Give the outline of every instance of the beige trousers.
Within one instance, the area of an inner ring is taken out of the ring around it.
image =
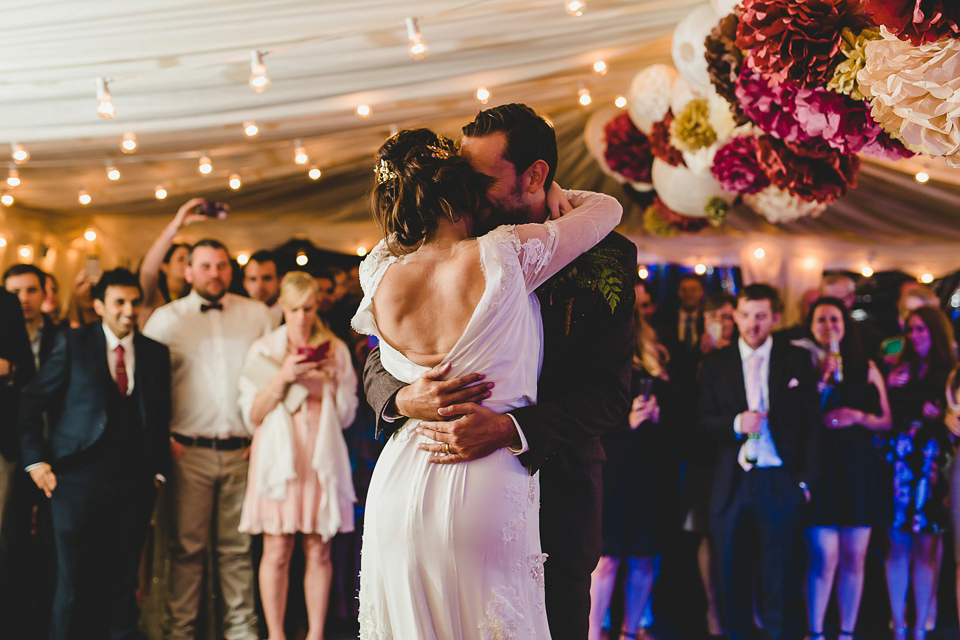
[[[237,531],[247,480],[248,462],[243,456],[243,450],[221,451],[188,445],[183,456],[173,461],[168,487],[171,530],[170,565],[167,600],[167,623],[164,636],[168,640],[194,640],[201,593],[201,587],[207,551],[212,538],[223,600],[224,612],[223,637],[227,640],[258,640],[257,621],[254,611],[252,566],[249,535]]]

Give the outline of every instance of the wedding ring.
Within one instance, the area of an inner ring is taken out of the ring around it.
[[[452,454],[449,443],[447,442],[448,443],[444,443],[444,451],[445,455],[450,455]]]

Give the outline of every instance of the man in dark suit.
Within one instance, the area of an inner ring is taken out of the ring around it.
[[[821,423],[815,377],[808,353],[784,341],[774,341],[770,332],[778,320],[781,307],[776,289],[762,283],[746,286],[738,297],[735,317],[740,334],[738,342],[705,355],[701,372],[701,423],[705,432],[718,444],[716,468],[710,506],[711,528],[721,575],[721,591],[729,637],[734,640],[791,637],[787,616],[794,591],[801,583],[796,557],[799,553],[802,507],[816,489]],[[755,629],[752,615],[757,556],[759,560],[761,588],[758,592],[758,609],[763,628],[762,634]]]
[[[0,524],[3,520],[7,498],[11,489],[11,483],[19,457],[19,444],[17,418],[20,392],[35,373],[34,361],[30,349],[30,343],[25,328],[23,316],[17,297],[4,289],[0,289],[0,334],[3,338],[0,342]]]
[[[116,640],[142,637],[137,630],[138,613],[135,598],[139,561],[156,493],[169,465],[170,367],[168,348],[135,332],[142,295],[137,277],[123,268],[105,272],[93,290],[94,308],[103,321],[59,334],[52,355],[24,392],[21,409],[23,463],[38,487],[50,498],[58,562],[58,576],[51,626],[51,639],[91,638]],[[43,438],[43,411],[47,410],[51,436]]]
[[[378,429],[393,431],[408,417],[422,419],[423,434],[439,443],[422,446],[436,463],[455,463],[482,457],[502,447],[510,447],[531,472],[541,471],[541,545],[549,558],[544,565],[547,615],[553,639],[585,640],[588,628],[590,575],[599,560],[601,545],[600,525],[603,451],[598,435],[625,425],[630,405],[630,375],[635,334],[633,321],[636,248],[630,241],[613,232],[590,251],[538,289],[544,328],[544,360],[538,386],[538,403],[500,416],[479,404],[488,390],[479,373],[445,381],[446,367],[435,368],[407,387],[382,370],[377,349],[368,356],[364,378],[367,396],[378,417]],[[557,162],[556,135],[548,122],[525,105],[511,104],[480,112],[474,121],[465,126],[462,153],[476,169],[494,179],[486,195],[496,211],[487,224],[542,222],[548,217],[546,192],[552,182]],[[602,295],[598,281],[582,288],[570,274],[573,269],[591,279],[613,278],[617,296]]]

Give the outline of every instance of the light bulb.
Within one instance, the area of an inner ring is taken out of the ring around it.
[[[251,61],[251,73],[249,79],[249,86],[257,93],[262,93],[269,88],[271,81],[267,73],[263,60],[263,54],[257,51],[251,51],[250,55]]]
[[[356,250],[356,254],[361,257],[365,256],[367,253],[367,249],[363,246],[359,246]]]
[[[118,181],[121,176],[119,169],[113,165],[108,165],[107,168],[106,173],[108,180],[113,181]]]
[[[295,147],[295,155],[294,160],[296,164],[300,165],[304,165],[309,162],[309,158],[304,147],[303,146],[301,140],[297,139],[294,143]]]
[[[420,60],[426,57],[428,53],[428,47],[424,42],[420,31],[418,25],[417,19],[413,17],[407,17],[405,20],[409,43],[409,55],[415,60]]]
[[[302,252],[296,256],[296,264],[300,266],[306,265],[308,261],[308,257]]]
[[[29,160],[30,156],[29,152],[26,150],[22,144],[16,144],[13,149],[11,155],[14,162],[19,165],[23,164]]]
[[[698,263],[695,265],[694,272],[698,275],[704,275],[706,272],[706,265],[702,263]]]
[[[78,194],[78,200],[80,204],[85,206],[90,204],[92,200],[91,196],[84,190],[80,190]],[[85,235],[86,238],[86,232]]]
[[[84,238],[89,242],[93,242],[97,239],[97,235],[95,230],[91,228],[92,229],[87,229],[84,233]]]
[[[236,261],[240,266],[244,266],[248,263],[249,259],[249,255],[245,253],[241,253],[237,255]]]
[[[590,105],[592,102],[592,98],[588,89],[586,88],[580,88],[578,91],[579,101],[580,105],[585,107]]]
[[[915,179],[917,182],[922,184],[928,182],[931,176],[925,171],[920,171],[915,174]]]
[[[484,87],[479,87],[476,92],[476,99],[482,104],[487,104],[491,96],[490,91]]]
[[[201,174],[205,175],[209,175],[213,169],[212,162],[208,155],[204,154],[200,159],[198,165],[198,170]]]
[[[623,96],[617,96],[614,102],[615,106],[621,109],[627,106],[627,99]]]
[[[594,72],[600,75],[605,75],[608,70],[607,64],[602,60],[601,60],[594,63],[593,68]]]
[[[127,132],[123,134],[120,145],[122,153],[131,154],[137,150],[138,145],[136,135],[132,132]]]
[[[754,257],[759,260],[762,260],[765,256],[765,250],[761,247],[759,247],[755,249],[754,253]]]
[[[873,276],[874,272],[870,265],[865,265],[861,270],[862,277],[869,278]]]
[[[934,281],[934,276],[929,273],[925,273],[920,276],[919,281],[924,284],[930,284]]]
[[[233,190],[238,190],[241,188],[242,184],[241,178],[239,174],[234,173],[229,176],[229,187]]]
[[[5,237],[1,236],[0,237],[0,248],[6,247],[7,245],[7,241]]]
[[[8,175],[6,181],[9,187],[14,188],[20,185],[21,181],[18,170],[15,168],[11,167],[8,172]]]
[[[308,175],[311,180],[318,180],[321,176],[321,170],[315,166],[308,170]]]
[[[28,262],[32,261],[33,251],[32,247],[28,245],[21,245],[18,250],[18,254],[21,259]]]
[[[167,191],[162,184],[158,184],[155,188],[155,199],[162,200],[166,198],[168,194]]]
[[[568,14],[575,17],[580,17],[585,9],[586,4],[585,0],[569,0],[565,2],[565,9]]]
[[[361,117],[367,117],[371,115],[371,108],[367,105],[359,105],[356,110],[357,115]]]
[[[0,203],[8,207],[13,205],[14,201],[14,197],[8,193],[4,193],[0,198]]]
[[[97,99],[98,101],[96,109],[97,114],[103,119],[107,120],[113,118],[116,114],[116,109],[109,91],[106,78],[97,78]]]
[[[257,136],[259,132],[259,128],[257,124],[253,121],[248,121],[243,124],[243,128],[245,136],[251,138]]]
[[[638,276],[640,279],[645,280],[649,277],[649,272],[647,268],[642,266],[638,269]]]

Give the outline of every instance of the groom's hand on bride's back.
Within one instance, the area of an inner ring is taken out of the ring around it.
[[[490,396],[490,390],[495,385],[491,382],[484,382],[484,374],[475,373],[449,379],[443,379],[450,370],[450,363],[445,363],[437,366],[424,373],[412,383],[398,391],[394,400],[395,407],[399,415],[426,421],[436,421],[445,419],[440,412],[441,408],[466,403],[479,403]]]
[[[443,421],[422,421],[417,428],[418,433],[435,442],[419,444],[418,449],[431,453],[430,462],[441,464],[449,464],[482,458],[504,447],[513,447],[519,450],[521,441],[515,424],[509,415],[497,413],[476,403],[465,403],[446,407],[440,410]]]

